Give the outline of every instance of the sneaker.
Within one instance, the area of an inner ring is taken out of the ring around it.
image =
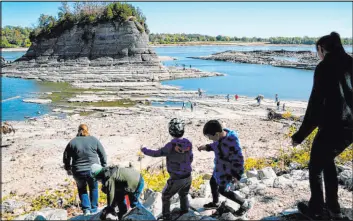
[[[84,210],[83,213],[83,215],[86,216],[91,215],[91,211],[87,209],[88,210]]]
[[[206,209],[215,209],[219,207],[220,205],[220,203],[217,203],[211,202],[206,204],[205,204],[202,206]]]
[[[116,216],[113,214],[109,213],[109,215],[108,213],[105,220],[120,220],[118,216]]]
[[[302,215],[311,220],[323,220],[323,213],[314,213],[312,212],[307,204],[303,202],[299,202],[297,206],[298,210]]]
[[[242,206],[241,204],[241,207],[233,214],[236,216],[242,216],[246,214],[253,206],[254,202],[251,200],[246,200]]]

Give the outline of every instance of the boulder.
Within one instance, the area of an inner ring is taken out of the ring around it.
[[[292,170],[296,170],[302,167],[301,166],[299,163],[295,162],[291,162],[289,165],[289,169]]]
[[[39,211],[32,212],[32,213],[21,216],[16,218],[16,220],[44,220],[42,219],[49,220],[67,220],[67,211],[63,209],[58,209],[46,208]]]
[[[235,216],[230,212],[226,213],[224,213],[220,216],[219,220],[237,220],[237,217]]]
[[[226,201],[223,201],[219,207],[218,209],[217,207],[217,213],[220,214],[226,213],[228,212],[235,213],[240,207],[240,205],[235,202],[231,200],[227,199]]]
[[[293,185],[292,184],[293,181],[282,176],[275,178],[273,185],[274,188],[285,188]]]
[[[276,178],[277,176],[273,169],[271,167],[268,167],[264,168],[258,171],[258,178],[261,180],[265,179]]]
[[[27,204],[27,203],[19,201],[17,201],[9,199],[10,200],[4,200],[6,201],[2,202],[1,207],[1,213],[14,213],[15,211],[16,210],[26,206]]]
[[[342,172],[346,170],[352,170],[352,167],[347,166],[343,165],[337,165],[337,170],[338,168],[339,172]]]
[[[158,192],[154,192],[146,191],[145,201],[143,204],[144,207],[148,210],[156,217],[158,217],[162,212],[162,194]]]
[[[273,185],[275,178],[269,178],[271,179],[267,179],[261,180],[260,184],[261,183],[265,185],[267,186],[265,187],[273,187]]]
[[[258,175],[258,171],[255,169],[251,170],[250,170],[246,172],[247,179],[248,178],[256,177],[257,179]]]
[[[190,205],[193,209],[198,210],[199,208],[203,208],[203,205],[209,202],[212,202],[212,198],[195,198],[190,200],[189,201]]]
[[[249,185],[255,185],[259,183],[260,181],[255,177],[251,177],[253,178],[248,178],[246,184]]]
[[[292,170],[290,174],[292,178],[292,179],[301,181],[304,180],[308,180],[309,178],[309,171],[305,170]]]
[[[142,206],[137,206],[128,212],[122,219],[123,220],[128,220],[132,221],[139,220],[156,220],[156,219],[151,212],[150,212],[145,208]]]

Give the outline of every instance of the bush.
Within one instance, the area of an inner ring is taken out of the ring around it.
[[[141,171],[141,173],[144,179],[145,183],[145,188],[149,188],[153,190],[154,191],[161,192],[166,184],[168,179],[169,179],[169,175],[167,171],[164,169],[165,170],[150,171],[146,169]],[[191,189],[194,190],[198,190],[200,187],[205,181],[202,175],[198,174],[193,174],[192,184]]]
[[[74,10],[67,10],[64,15],[62,11],[59,12],[59,18],[57,21],[54,17],[45,15],[42,14],[39,19],[39,26],[34,30],[30,33],[30,37],[31,43],[42,38],[50,38],[55,37],[62,33],[62,32],[71,28],[76,24],[81,25],[91,24],[95,24],[100,21],[112,21],[125,22],[130,16],[134,16],[141,27],[138,26],[139,31],[143,32],[148,29],[143,28],[148,26],[145,26],[146,18],[142,13],[140,9],[135,7],[130,4],[118,2],[115,2],[108,5],[91,3],[83,4],[77,3],[77,8]]]

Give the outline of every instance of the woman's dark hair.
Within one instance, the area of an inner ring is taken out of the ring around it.
[[[217,132],[222,132],[223,130],[222,126],[219,121],[215,120],[212,120],[208,121],[205,125],[203,129],[203,134],[206,135],[210,135],[214,136]]]
[[[335,32],[331,32],[331,34],[330,35],[326,35],[320,38],[316,43],[316,48],[318,51],[318,46],[321,46],[325,51],[330,52],[344,51],[340,37],[340,35],[339,34]]]

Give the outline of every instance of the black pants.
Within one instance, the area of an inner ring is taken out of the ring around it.
[[[338,183],[337,172],[334,160],[339,154],[353,142],[353,130],[344,130],[331,132],[320,129],[315,138],[312,147],[309,165],[309,178],[311,193],[311,197],[309,202],[309,206],[312,211],[316,213],[323,213],[324,201],[322,174],[324,175],[325,191],[326,203],[327,207],[333,212],[340,213],[340,206],[338,202]]]
[[[214,177],[212,175],[212,177],[210,180],[211,191],[214,203],[218,203],[219,201],[219,193],[223,195],[225,197],[241,205],[246,201],[241,197],[237,195],[232,191],[227,191],[226,192],[225,187],[221,186],[218,185]]]

